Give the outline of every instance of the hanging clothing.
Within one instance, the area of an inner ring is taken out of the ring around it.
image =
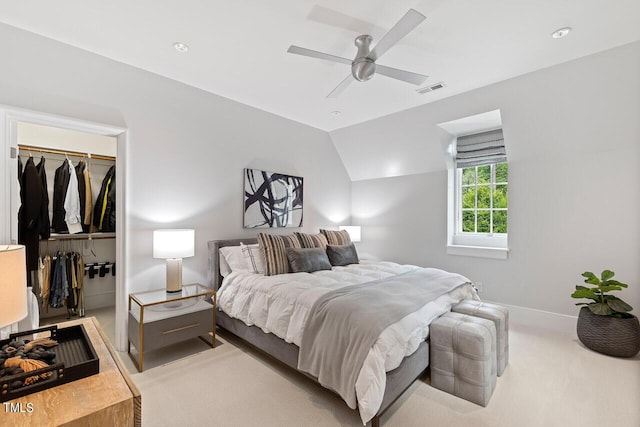
[[[84,316],[84,297],[83,293],[84,279],[84,263],[83,258],[80,254],[76,254],[76,276],[77,286],[76,291],[77,295],[78,307],[80,316]]]
[[[67,297],[65,303],[68,310],[77,308],[76,287],[77,289],[76,275],[76,271],[73,253],[69,253],[66,258],[66,262],[67,284],[68,288],[67,293]]]
[[[20,183],[23,172],[23,164],[21,159],[19,155],[18,158],[18,180]]]
[[[64,204],[65,216],[65,222],[70,234],[74,234],[82,232],[82,225],[80,205],[80,199],[76,171],[71,161],[67,159],[66,161],[68,165],[69,181],[67,190],[65,196]]]
[[[89,170],[88,166],[83,169],[83,177],[85,184],[85,206],[83,220],[83,228],[86,232],[90,232],[91,221],[92,217],[93,207],[92,196],[91,179]]]
[[[69,168],[66,159],[61,166],[56,169],[54,179],[54,187],[52,213],[52,228],[54,232],[61,233],[69,232],[65,220],[65,211],[64,204],[69,183],[70,177]]]
[[[26,249],[26,258],[27,272],[38,269],[39,243],[39,238],[41,227],[40,221],[43,201],[41,179],[32,157],[30,157],[25,164],[21,178],[20,193],[21,205],[18,213],[19,243],[25,245]],[[29,287],[32,285],[31,274],[27,274]]]
[[[86,167],[86,163],[81,159],[75,168],[75,171],[77,182],[79,198],[80,214],[80,225],[82,226],[84,220],[86,205],[85,200],[86,196],[84,175],[84,171]]]
[[[49,201],[48,188],[47,178],[45,168],[45,159],[42,155],[40,161],[36,167],[39,176],[41,181],[42,199],[42,203],[40,221],[40,239],[48,239],[50,235]]]
[[[56,308],[62,307],[68,296],[68,278],[66,268],[66,255],[64,254],[58,253],[54,260],[54,273],[51,281],[50,296],[50,306]]]
[[[50,295],[51,271],[51,257],[47,254],[43,259],[44,270],[43,275],[43,280],[40,284],[40,295],[42,302],[42,307],[48,312],[49,301]]]
[[[94,209],[93,223],[98,231],[109,232],[115,231],[116,224],[115,223],[115,177],[115,165],[110,167],[102,182],[101,189],[98,195]]]
[[[38,288],[41,290],[44,282],[45,268],[44,264],[43,259],[39,257],[38,260],[37,276],[37,280]],[[41,295],[41,291],[40,292],[40,296]]]

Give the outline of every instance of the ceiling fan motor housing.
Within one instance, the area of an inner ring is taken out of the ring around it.
[[[355,79],[362,82],[366,81],[372,78],[375,72],[375,61],[367,56],[370,54],[370,44],[373,38],[369,35],[361,35],[356,38],[354,42],[358,49],[357,55],[352,64],[352,74]]]

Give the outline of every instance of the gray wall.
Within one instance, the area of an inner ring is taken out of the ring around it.
[[[183,282],[205,281],[207,264],[206,241],[213,239],[256,235],[242,228],[242,210],[243,168],[250,167],[304,176],[305,182],[304,229],[310,230],[348,220],[350,209],[350,179],[327,133],[108,59],[5,25],[0,25],[0,38],[4,62],[0,70],[0,104],[24,108],[124,127],[131,132],[126,155],[128,167],[126,171],[129,237],[128,260],[130,290],[164,287],[165,273],[164,260],[152,259],[152,231],[157,228],[194,228],[196,232],[196,256],[184,260]],[[0,186],[0,197],[6,197],[4,186]]]
[[[380,258],[437,267],[459,272],[484,285],[483,298],[509,304],[575,316],[578,310],[569,296],[574,286],[582,281],[580,275],[584,270],[598,271],[607,268],[614,270],[618,278],[631,286],[619,295],[640,311],[640,187],[640,43],[635,43],[506,81],[441,101],[331,133],[352,178],[352,220],[363,227],[359,250]],[[509,257],[506,261],[446,255],[447,174],[436,124],[491,110],[501,109],[510,167]],[[357,161],[357,152],[367,153],[367,162]]]

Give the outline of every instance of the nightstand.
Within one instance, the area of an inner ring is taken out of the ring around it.
[[[153,350],[192,338],[199,337],[215,348],[215,321],[216,291],[199,284],[190,284],[182,287],[182,292],[168,293],[163,289],[129,294],[128,339],[128,354],[142,373],[144,352]],[[130,352],[132,343],[138,351],[138,361]],[[211,342],[207,341],[211,332]]]

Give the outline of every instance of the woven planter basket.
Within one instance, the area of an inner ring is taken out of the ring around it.
[[[605,354],[618,357],[632,357],[640,351],[640,324],[637,317],[625,318],[620,319],[608,316],[595,315],[586,307],[582,307],[578,318],[577,327],[577,333],[580,340],[585,346],[595,351]]]

